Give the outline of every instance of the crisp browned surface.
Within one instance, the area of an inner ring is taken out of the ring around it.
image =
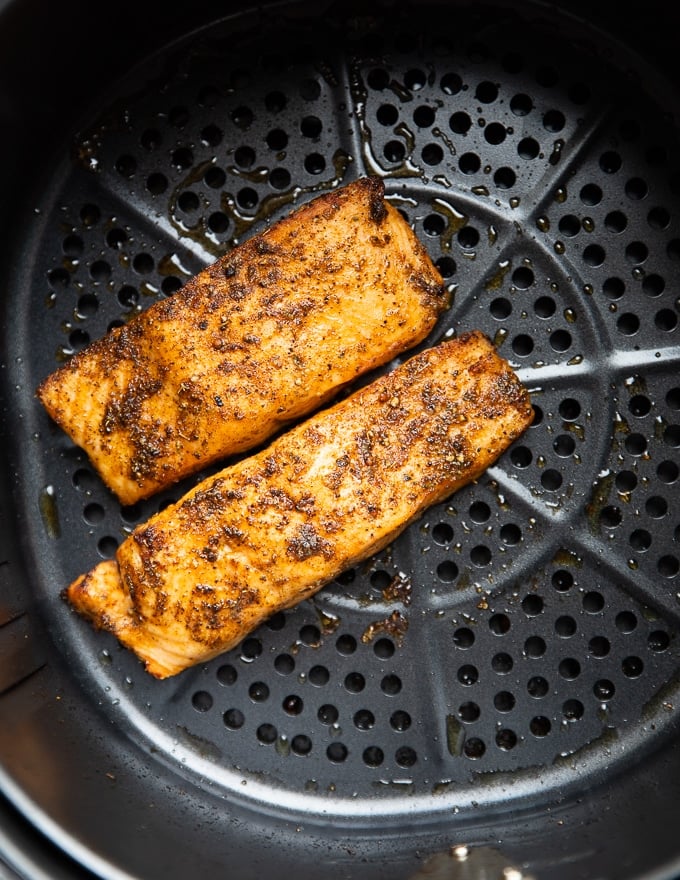
[[[112,631],[145,662],[148,671],[161,679],[232,648],[265,618],[308,597],[339,573],[385,546],[427,508],[480,475],[527,427],[534,416],[527,393],[511,369],[482,334],[475,332],[426,350],[387,375],[280,436],[264,450],[221,471],[140,527],[119,548],[116,561],[103,562],[68,588],[67,595],[73,606],[100,627]]]
[[[442,279],[401,214],[384,201],[384,185],[378,178],[365,178],[316,199],[238,247],[199,274],[180,291],[88,346],[40,384],[37,395],[51,416],[88,454],[105,483],[128,505],[223,457],[255,447],[284,425],[314,410],[345,384],[423,340],[447,304]]]

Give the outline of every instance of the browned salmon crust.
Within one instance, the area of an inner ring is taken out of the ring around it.
[[[421,352],[388,374],[277,438],[264,450],[227,467],[139,527],[120,546],[115,560],[104,561],[74,582],[64,593],[73,606],[98,627],[111,631],[144,662],[149,673],[163,679],[230,649],[269,616],[310,596],[337,575],[385,546],[424,510],[479,476],[530,424],[534,415],[526,389],[485,336],[475,331]]]
[[[384,200],[384,184],[371,176],[308,202],[264,232],[241,244],[188,282],[182,289],[91,344],[39,384],[37,395],[51,417],[88,455],[104,482],[124,504],[131,504],[224,457],[255,447],[282,427],[318,408],[345,384],[424,340],[447,304],[442,278],[402,215]]]

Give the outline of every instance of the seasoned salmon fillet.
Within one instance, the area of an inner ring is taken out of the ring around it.
[[[473,332],[424,350],[387,374],[276,438],[265,448],[204,480],[177,502],[141,525],[119,546],[115,559],[104,561],[73,582],[64,592],[71,605],[99,628],[110,631],[142,660],[150,674],[163,679],[230,649],[269,616],[310,596],[343,571],[380,550],[426,509],[479,476],[531,424],[533,412],[527,390],[484,335]]]
[[[179,291],[95,341],[46,378],[37,389],[38,397],[54,421],[86,452],[105,483],[124,504],[132,504],[218,460],[255,447],[289,423],[311,412],[359,375],[385,363],[424,339],[447,304],[442,278],[424,248],[399,212],[385,201],[383,181],[370,176],[312,200],[263,232],[238,246],[194,277]]]

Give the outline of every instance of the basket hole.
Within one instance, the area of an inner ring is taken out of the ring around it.
[[[347,747],[342,743],[338,742],[334,742],[327,747],[326,754],[330,762],[338,764],[342,763],[347,759],[348,753]]]
[[[472,760],[476,760],[482,758],[485,753],[486,749],[484,741],[477,737],[472,737],[474,738],[467,739],[463,747],[463,751],[466,757]]]
[[[315,665],[309,670],[308,679],[313,686],[320,687],[325,686],[328,682],[330,678],[329,670],[324,665]]]
[[[375,716],[370,710],[362,709],[355,713],[353,720],[354,724],[357,729],[365,731],[373,728],[375,724]]]
[[[497,745],[501,750],[508,751],[513,749],[517,745],[518,739],[517,734],[510,729],[502,729],[497,732],[495,739]]]
[[[504,166],[494,172],[494,182],[499,189],[506,190],[510,189],[516,184],[516,173],[512,168]]]
[[[336,648],[339,654],[347,656],[355,653],[357,646],[357,641],[351,634],[343,634],[336,640]]]
[[[572,455],[575,449],[575,441],[573,436],[564,434],[565,435],[559,435],[553,442],[553,448],[556,454],[560,457],[568,457]]]
[[[544,601],[541,596],[532,593],[524,597],[521,604],[523,610],[528,617],[535,617],[542,613],[544,608]]]
[[[599,614],[603,609],[605,605],[604,596],[596,590],[591,590],[583,596],[583,610],[588,614]]]
[[[477,668],[470,664],[466,664],[458,668],[457,675],[458,682],[465,686],[472,686],[478,681],[479,675]]]
[[[432,535],[435,542],[440,545],[445,545],[450,543],[453,539],[454,535],[454,531],[451,525],[447,523],[439,523],[432,529]]]
[[[533,659],[537,659],[541,657],[545,654],[547,646],[545,640],[539,636],[532,636],[525,640],[524,649],[525,655]]]
[[[512,671],[514,664],[512,656],[505,652],[500,652],[492,657],[491,666],[494,672],[500,675],[504,675],[508,674]]]
[[[223,713],[223,723],[228,729],[237,730],[243,726],[245,719],[243,713],[239,710],[235,708],[231,708]]]
[[[612,150],[611,151],[607,151],[600,156],[599,163],[600,168],[604,173],[611,174],[618,172],[622,165],[622,159],[619,153]]]
[[[512,711],[516,703],[515,695],[508,691],[502,691],[494,694],[494,707],[500,712],[506,713]]]
[[[532,698],[536,699],[540,699],[546,696],[549,691],[549,682],[542,676],[532,676],[527,683],[527,691]]]
[[[599,659],[606,657],[609,653],[611,649],[610,641],[605,636],[594,636],[589,642],[589,651],[592,656]]]
[[[267,684],[263,682],[258,681],[250,684],[248,692],[250,699],[254,702],[264,702],[269,699],[270,690]]]
[[[279,654],[274,661],[274,666],[277,672],[282,675],[288,675],[294,671],[295,667],[295,660],[290,654]]]
[[[495,122],[486,126],[484,133],[485,140],[492,145],[499,145],[506,139],[507,133],[506,129],[502,124]]]
[[[469,627],[460,627],[454,632],[453,639],[454,644],[457,648],[466,649],[471,648],[475,641],[475,634]]]
[[[506,297],[500,297],[494,299],[490,304],[489,311],[493,318],[497,320],[504,320],[511,314],[512,310],[511,302]]]
[[[468,114],[460,110],[452,115],[449,120],[449,126],[452,131],[457,134],[466,134],[469,130],[472,124],[472,120]]]
[[[310,738],[302,733],[298,735],[294,736],[291,742],[291,749],[293,753],[299,756],[307,756],[312,750],[312,742]]]
[[[469,152],[463,154],[460,158],[458,164],[460,171],[464,174],[469,175],[476,174],[479,170],[481,166],[481,158],[475,153]]]
[[[570,638],[577,632],[577,625],[575,620],[572,616],[564,615],[557,618],[555,622],[555,631],[558,636],[562,638]]]
[[[603,195],[602,189],[596,184],[592,183],[583,186],[580,191],[579,195],[582,202],[588,206],[595,206],[601,202]]]
[[[638,623],[636,615],[630,611],[623,611],[616,615],[615,622],[616,628],[621,632],[627,634],[632,633],[637,627],[637,623]]]
[[[615,696],[615,686],[611,680],[605,679],[601,679],[596,681],[593,687],[593,692],[596,698],[601,701],[609,701]]]
[[[627,228],[628,222],[624,213],[620,211],[612,211],[606,215],[604,223],[607,230],[613,233],[618,234],[622,233]]]
[[[319,707],[317,714],[318,719],[322,724],[330,726],[337,722],[339,715],[338,709],[334,705],[328,704],[324,704]]]
[[[439,580],[445,583],[452,583],[458,576],[459,571],[456,563],[451,560],[446,560],[437,565],[437,576]]]
[[[533,110],[533,103],[530,97],[524,93],[518,93],[511,98],[510,107],[514,115],[522,117],[527,115]]]
[[[520,158],[527,160],[533,160],[539,155],[540,147],[537,141],[531,137],[526,137],[520,141],[517,148],[517,152]]]
[[[657,630],[650,633],[648,637],[648,646],[650,650],[660,653],[666,651],[670,645],[670,638],[667,632],[659,630]]]
[[[402,732],[410,728],[412,722],[410,714],[403,710],[397,710],[390,716],[390,725],[392,729],[398,732]]]
[[[564,702],[562,708],[562,712],[565,719],[569,722],[574,722],[579,720],[583,717],[585,709],[583,703],[579,700],[575,699],[571,699]]]
[[[507,546],[513,546],[519,544],[522,538],[522,533],[520,527],[513,523],[509,523],[501,527],[500,534],[501,541]]]
[[[320,174],[326,169],[326,159],[319,153],[311,153],[305,157],[305,171],[309,174]],[[385,153],[386,157],[392,162],[399,161],[399,159],[392,159]],[[403,155],[399,158],[404,159]],[[392,143],[397,143],[393,141]]]
[[[452,96],[458,94],[461,90],[463,86],[463,82],[461,78],[458,74],[449,72],[443,76],[440,82],[440,87],[445,94]]]
[[[462,704],[461,704],[458,710],[458,714],[461,720],[465,723],[473,723],[480,717],[481,711],[478,704],[472,701],[468,701]]]
[[[547,736],[550,732],[551,728],[551,722],[546,716],[535,716],[530,722],[529,728],[532,734],[537,737],[540,738]]]
[[[369,767],[378,767],[384,762],[384,753],[378,746],[370,746],[365,749],[362,754],[362,761]]]

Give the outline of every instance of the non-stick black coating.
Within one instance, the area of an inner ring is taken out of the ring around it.
[[[625,736],[583,754],[581,787],[567,766],[550,776],[551,795],[543,796],[536,775],[516,773],[480,787],[480,799],[489,801],[486,809],[472,807],[448,826],[403,812],[395,828],[380,831],[363,821],[324,822],[323,816],[299,820],[233,800],[208,797],[182,780],[181,768],[165,766],[154,757],[154,748],[140,749],[134,723],[80,691],[90,685],[82,660],[92,648],[88,634],[69,643],[62,632],[43,632],[54,611],[42,593],[39,607],[26,607],[32,592],[31,556],[45,543],[43,523],[23,500],[26,485],[39,489],[18,467],[22,459],[13,445],[3,495],[3,633],[6,659],[2,741],[3,763],[10,769],[5,789],[15,808],[8,807],[6,837],[21,823],[16,808],[75,859],[108,877],[117,861],[137,877],[233,871],[237,877],[261,877],[289,870],[299,877],[414,877],[430,853],[441,853],[453,878],[461,870],[449,854],[454,843],[500,849],[507,864],[523,866],[543,878],[672,876],[676,840],[664,831],[677,817],[678,754],[672,737],[677,724],[670,691],[664,695],[671,709],[647,714],[645,724],[626,729]],[[144,53],[212,18],[217,11],[206,3],[177,14],[158,8],[116,6],[112,21],[98,29],[90,10],[61,10],[54,28],[48,19],[31,15],[28,3],[6,11],[14,44],[8,48],[4,94],[8,127],[26,138],[27,149],[13,149],[2,170],[13,169],[5,190],[20,220],[15,230],[7,225],[7,268],[16,292],[22,277],[31,278],[31,261],[40,258],[22,244],[32,237],[32,207],[45,203],[40,181],[51,181],[54,152],[45,147],[47,129],[64,138],[92,111],[91,99],[107,92],[111,79],[124,73],[142,47]],[[28,875],[68,876],[71,866],[60,855],[53,864],[48,850],[16,856],[18,836],[5,850],[9,859]],[[670,28],[637,30],[619,14],[598,23],[625,34],[636,50],[665,45]],[[40,57],[15,51],[21,37],[45,40]],[[64,569],[42,561],[41,580],[59,584]],[[22,415],[12,403],[5,427],[12,432]],[[4,302],[3,315],[7,324],[24,305]],[[421,6],[413,14],[431,19],[442,11]],[[662,51],[654,60],[667,69],[671,55]],[[25,846],[36,839],[24,825]],[[125,816],[136,816],[133,829],[124,826]],[[28,793],[42,790],[41,801],[31,801]],[[11,377],[22,376],[22,369],[12,364]],[[45,348],[45,365],[55,346]]]

